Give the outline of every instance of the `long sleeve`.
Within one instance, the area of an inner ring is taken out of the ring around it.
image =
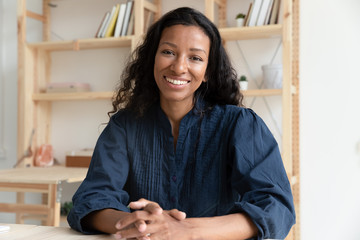
[[[250,110],[242,113],[248,116],[241,117],[237,124],[229,151],[233,161],[232,172],[232,180],[233,188],[237,191],[240,196],[240,200],[234,204],[233,212],[246,212],[251,218],[259,229],[259,234],[258,239],[270,238],[275,239],[280,239],[285,238],[295,221],[295,214],[291,189],[282,161],[278,146],[274,138],[262,120],[253,112]]]
[[[129,211],[127,207],[129,198],[128,193],[123,190],[129,171],[129,161],[127,157],[126,129],[123,122],[114,120],[115,115],[110,121],[100,136],[95,147],[90,166],[86,177],[73,197],[73,207],[68,216],[69,225],[73,228],[84,233],[95,233],[84,229],[81,225],[81,219],[93,211],[107,208],[111,208],[123,211]]]

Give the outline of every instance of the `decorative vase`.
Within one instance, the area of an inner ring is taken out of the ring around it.
[[[263,65],[262,67],[263,73],[263,79],[265,88],[272,89],[278,89],[282,88],[282,64],[271,64],[267,65]]]
[[[237,27],[243,27],[244,25],[244,18],[238,18],[236,19]]]
[[[240,86],[240,90],[247,90],[248,88],[248,81],[239,81]]]

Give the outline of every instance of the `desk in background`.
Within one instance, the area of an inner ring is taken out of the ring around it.
[[[10,227],[9,231],[5,232],[0,232],[0,240],[22,240],[26,239],[35,240],[113,240],[116,238],[111,235],[84,235],[71,229],[68,227],[60,227],[42,226],[19,224],[4,224],[0,223],[1,226],[8,226]]]
[[[58,166],[54,167],[38,167],[22,168],[6,169],[0,170],[0,191],[7,192],[17,192],[17,203],[0,203],[0,212],[5,212],[16,213],[16,223],[23,223],[26,218],[43,220],[44,224],[50,226],[59,226],[60,220],[60,202],[61,190],[60,186],[61,182],[66,182],[70,183],[75,182],[82,182],[85,177],[87,172],[87,168],[75,168]],[[43,204],[26,204],[24,200],[24,192],[31,192],[43,194]]]

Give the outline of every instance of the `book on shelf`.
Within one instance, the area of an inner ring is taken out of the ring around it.
[[[125,14],[126,7],[126,3],[122,3],[120,6],[120,8],[117,21],[116,24],[114,35],[114,37],[119,37],[120,35],[123,24],[123,22]]]
[[[253,4],[249,18],[248,26],[250,26],[251,27],[256,25],[259,14],[261,8],[262,2],[264,0],[254,0],[253,3]]]
[[[268,5],[267,13],[265,19],[264,25],[268,25],[270,21],[271,12],[273,7],[274,0],[270,0],[269,7]]]
[[[282,5],[281,0],[253,0],[249,5],[247,16],[245,18],[245,26],[260,26],[265,25],[282,23]]]
[[[134,0],[127,0],[126,3],[117,4],[112,7],[111,11],[106,12],[102,20],[98,29],[95,37],[101,38],[106,37],[117,37],[129,35],[132,35],[134,31],[134,27],[135,17],[133,12]]]
[[[249,23],[250,15],[252,11],[253,3],[250,3],[249,6],[247,14],[244,21],[244,26],[249,26]]]
[[[265,25],[265,22],[268,11],[270,7],[271,0],[262,0],[262,4],[261,4],[259,12],[255,26],[259,26]]]
[[[283,8],[284,6],[282,5],[284,5],[282,1],[280,0],[279,3],[280,1],[279,6],[280,4],[279,8],[279,12],[277,18],[277,22],[275,23],[279,24],[282,24],[283,22],[284,9]]]
[[[110,17],[110,11],[107,11],[104,15],[104,16],[95,35],[96,38],[100,38],[101,36],[101,32],[102,34],[103,30],[105,27],[109,17]]]
[[[116,10],[116,6],[115,4],[112,8],[111,13],[110,11],[110,15],[106,22],[104,27],[101,32],[100,35],[101,38],[105,37],[106,32],[109,26],[110,22],[114,15]]]
[[[104,37],[109,37],[114,36],[115,27],[119,12],[120,6],[120,4],[116,4],[115,6],[115,10],[112,16],[107,29],[105,33]]]
[[[279,10],[281,1],[279,0],[274,0],[274,1],[273,5],[270,19],[269,24],[275,24],[277,23],[277,19],[279,14]]]
[[[133,4],[133,0],[129,0],[131,1],[127,1],[126,6],[125,14],[123,22],[122,30],[121,31],[121,36],[125,36],[127,33],[128,28],[131,15],[132,11]]]

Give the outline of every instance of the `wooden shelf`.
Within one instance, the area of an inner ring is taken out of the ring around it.
[[[113,92],[73,92],[69,93],[39,93],[33,94],[32,100],[36,101],[58,101],[79,100],[107,100],[112,98],[113,94]]]
[[[115,37],[108,38],[104,38],[82,39],[78,39],[71,41],[72,40],[64,41],[53,41],[49,42],[29,43],[27,45],[28,47],[34,49],[50,51],[69,51],[73,50],[75,51],[80,50],[93,49],[108,48],[131,47],[133,36],[123,36],[125,37],[113,38]]]
[[[113,92],[73,92],[69,93],[39,93],[33,94],[32,100],[36,101],[58,101],[81,100],[108,100],[112,98],[113,94]],[[241,92],[247,97],[264,96],[281,96],[282,92],[282,89],[252,89],[250,90],[246,90]]]
[[[249,90],[243,90],[242,92],[245,97],[249,97],[264,96],[281,96],[282,94],[282,89],[251,89]]]
[[[57,41],[33,43],[28,43],[27,45],[29,48],[41,50],[52,51],[64,51],[93,49],[110,48],[126,47],[130,47],[134,36],[123,36],[125,37],[113,38],[99,38],[81,39],[62,41]],[[280,37],[282,30],[282,25],[266,25],[268,26],[247,27],[239,28],[235,27],[229,28],[223,28],[219,29],[220,33],[224,40],[232,41],[233,40],[258,39]]]
[[[259,39],[272,38],[277,37],[281,37],[282,33],[282,25],[268,25],[264,26],[249,27],[245,27],[237,28],[239,27],[225,28],[220,28],[219,30],[221,35],[224,40],[231,41],[238,40]]]

